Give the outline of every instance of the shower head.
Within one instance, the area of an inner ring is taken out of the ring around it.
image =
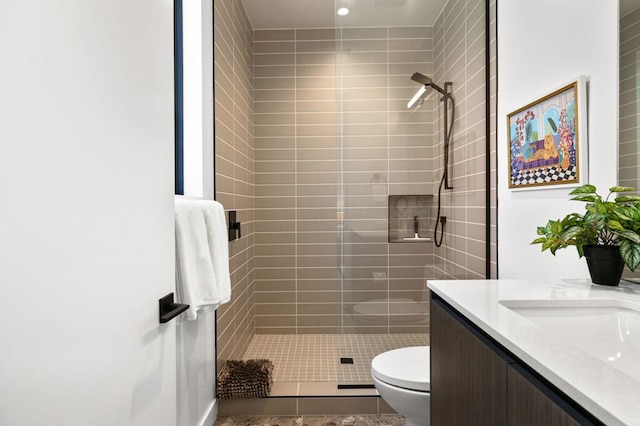
[[[407,106],[408,109],[412,108],[416,103],[426,92],[427,87],[430,87],[436,90],[446,97],[449,94],[439,86],[433,82],[431,78],[421,74],[416,71],[411,77],[412,80],[422,84],[422,87],[416,93],[408,103]]]
[[[425,85],[429,85],[432,83],[432,79],[429,77],[422,75],[421,73],[415,72],[411,77],[411,79],[421,84]]]

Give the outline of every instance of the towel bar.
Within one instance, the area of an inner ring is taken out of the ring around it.
[[[169,293],[169,294],[160,299],[159,300],[159,323],[165,323],[169,321],[185,311],[189,308],[189,304],[184,304],[174,303],[174,293]]]

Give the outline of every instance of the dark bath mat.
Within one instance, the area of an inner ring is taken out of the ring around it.
[[[240,360],[230,360],[226,361],[218,377],[218,383],[217,387],[218,397],[222,399],[251,398],[262,398],[266,397],[270,394],[273,381],[272,375],[273,369],[273,364],[270,360],[264,359],[253,359],[244,361]]]

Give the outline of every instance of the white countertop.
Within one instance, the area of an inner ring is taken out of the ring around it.
[[[502,305],[499,301],[511,301],[620,300],[640,303],[640,285],[623,282],[617,287],[611,287],[596,285],[587,280],[548,280],[544,282],[532,280],[476,280],[442,281],[430,280],[426,283],[430,289],[520,359],[607,425],[640,425],[640,370],[630,371],[596,357],[580,347],[554,335],[540,325]]]

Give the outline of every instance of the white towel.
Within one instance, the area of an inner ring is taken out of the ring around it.
[[[191,305],[185,314],[187,320],[195,320],[199,311],[216,309],[223,301],[228,301],[228,296],[220,296],[212,259],[205,217],[202,205],[202,201],[176,197],[175,202],[176,256],[176,289],[179,303],[185,303]]]
[[[228,302],[231,296],[231,283],[229,269],[228,234],[228,229],[225,220],[225,212],[223,206],[219,202],[207,200],[200,201],[206,224],[207,230],[207,235],[209,246],[217,288],[218,295],[220,304]]]

